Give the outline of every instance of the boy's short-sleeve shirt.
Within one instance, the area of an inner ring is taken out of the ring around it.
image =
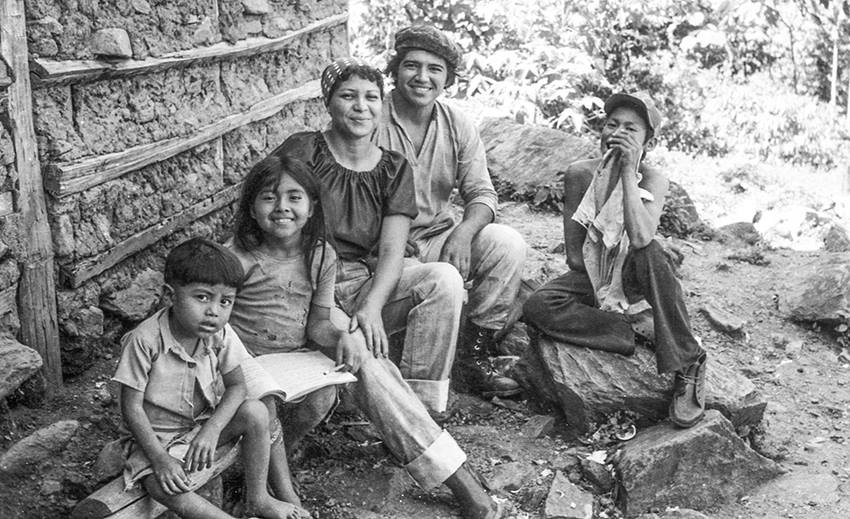
[[[317,246],[313,255],[311,284],[303,255],[282,259],[272,257],[258,250],[247,252],[242,250],[231,241],[225,244],[239,259],[245,272],[245,278],[236,298],[229,322],[239,335],[249,352],[254,355],[295,351],[304,347],[307,342],[306,327],[311,306],[330,308],[334,307],[334,288],[336,276],[337,257],[332,246]]]
[[[229,325],[200,343],[192,356],[174,337],[169,326],[169,308],[157,312],[123,337],[122,342],[122,353],[113,380],[144,393],[143,409],[156,432],[178,431],[191,428],[209,418],[220,401],[225,389],[222,377],[250,357],[238,336]],[[206,405],[204,409],[195,409],[195,392],[197,386]]]

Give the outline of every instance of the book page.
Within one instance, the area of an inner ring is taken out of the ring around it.
[[[285,401],[292,401],[320,388],[330,385],[343,384],[358,381],[350,372],[334,371],[335,365],[334,361],[318,351],[296,351],[258,356],[252,359],[254,362],[243,363],[242,368],[248,390],[248,397],[259,398],[269,394],[275,394]]]

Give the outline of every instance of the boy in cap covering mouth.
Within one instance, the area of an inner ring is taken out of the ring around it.
[[[674,393],[669,409],[670,420],[680,427],[692,427],[704,415],[704,385],[707,355],[693,334],[680,286],[668,257],[654,238],[670,182],[662,172],[643,163],[644,155],[655,145],[655,136],[661,125],[661,115],[646,92],[615,94],[606,101],[604,108],[607,118],[600,136],[602,158],[578,161],[567,167],[564,183],[564,236],[569,272],[549,282],[532,295],[524,306],[524,320],[548,335],[564,343],[626,354],[633,353],[636,333],[654,342],[658,372],[675,372]]]
[[[416,25],[399,30],[395,37],[394,54],[387,65],[387,72],[394,81],[394,89],[385,99],[383,114],[373,140],[380,146],[402,153],[408,160],[414,172],[418,217],[411,223],[410,236],[418,248],[418,257],[422,262],[443,261],[453,264],[470,287],[467,316],[458,346],[457,366],[464,370],[461,377],[484,396],[510,396],[521,392],[518,383],[495,369],[489,360],[500,353],[493,335],[504,328],[519,289],[527,245],[517,231],[507,226],[494,223],[498,199],[487,168],[484,146],[474,122],[455,107],[439,99],[445,88],[455,81],[460,66],[461,50],[441,31],[429,25]],[[457,188],[465,206],[461,222],[454,222],[450,200],[453,188]]]

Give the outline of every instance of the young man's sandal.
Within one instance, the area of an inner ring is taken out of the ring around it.
[[[700,421],[704,415],[705,402],[704,391],[707,359],[707,355],[704,351],[694,363],[689,366],[683,371],[676,372],[674,384],[673,397],[669,409],[669,415],[672,422],[679,427],[686,428],[691,427]]]

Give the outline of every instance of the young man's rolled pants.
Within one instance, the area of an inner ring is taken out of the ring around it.
[[[598,309],[589,277],[584,272],[570,271],[539,288],[523,306],[525,321],[549,336],[568,344],[609,351],[630,352],[634,349],[635,333],[624,315]],[[703,350],[693,335],[680,284],[676,278],[669,258],[657,241],[653,240],[646,248],[629,250],[623,268],[623,284],[625,292],[631,303],[645,298],[652,308],[655,337],[654,341],[658,373],[681,371],[697,362]]]

